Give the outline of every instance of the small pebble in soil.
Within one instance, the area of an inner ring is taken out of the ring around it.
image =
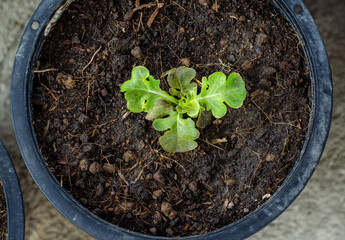
[[[274,161],[275,157],[275,155],[271,154],[267,154],[266,158],[267,159],[265,160],[269,162]]]
[[[72,39],[72,43],[76,44],[80,44],[81,42],[79,38],[77,37],[79,36],[74,36]]]
[[[193,181],[188,184],[188,188],[192,191],[194,195],[198,195],[197,194],[199,190],[198,187],[198,183],[195,181]]]
[[[177,212],[173,210],[172,206],[171,204],[167,202],[163,202],[161,206],[161,212],[171,220],[175,218],[177,216]]]
[[[96,196],[101,196],[104,192],[104,187],[102,183],[98,183],[96,187]]]
[[[93,149],[93,145],[89,144],[85,144],[87,145],[83,145],[81,149],[82,152],[85,153],[91,152]]]
[[[79,163],[79,167],[81,171],[87,171],[89,167],[89,161],[85,159],[81,160]]]
[[[211,4],[211,1],[209,0],[199,0],[199,3],[205,6],[207,6]]]
[[[110,174],[115,174],[116,170],[116,168],[114,164],[105,163],[103,166],[103,171]]]
[[[155,227],[151,228],[150,227],[150,231],[153,235],[157,235],[157,228]]]
[[[268,67],[264,69],[262,73],[264,77],[265,76],[271,76],[277,72],[278,71],[274,68],[272,67]]]
[[[142,51],[139,46],[137,46],[131,50],[131,54],[136,58],[139,59],[139,60],[144,58],[144,53],[143,55]]]
[[[131,151],[126,151],[123,155],[123,159],[125,162],[129,162],[135,160],[136,160],[136,155]]]
[[[158,170],[158,171],[154,173],[153,178],[155,180],[164,185],[165,183],[165,179],[160,170]]]
[[[161,197],[163,193],[163,191],[161,190],[157,190],[153,192],[153,199],[157,199]]]
[[[251,60],[247,60],[241,65],[243,66],[241,66],[243,70],[248,70],[252,68],[253,68],[253,62]]]
[[[98,162],[94,162],[90,165],[89,170],[91,174],[96,174],[100,172],[101,171],[101,167],[99,163]]]
[[[229,55],[228,57],[228,61],[233,64],[234,63],[236,62],[236,59],[234,55]]]
[[[106,97],[108,94],[107,90],[105,88],[101,90],[101,95],[104,97]]]

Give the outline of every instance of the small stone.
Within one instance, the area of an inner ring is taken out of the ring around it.
[[[253,68],[253,64],[251,60],[246,60],[242,65],[242,69],[244,70],[248,70],[252,68]]]
[[[76,44],[80,44],[81,42],[79,38],[77,37],[79,36],[74,36],[72,39],[72,43]]]
[[[230,202],[227,207],[227,209],[231,209],[236,205],[232,202]]]
[[[209,0],[199,0],[199,3],[205,6],[207,6],[211,4],[211,1]]]
[[[269,80],[265,79],[261,79],[259,82],[260,85],[267,87],[271,87],[272,85],[272,84]]]
[[[264,76],[271,76],[277,72],[278,71],[274,68],[272,67],[268,67],[264,69],[262,73]]]
[[[82,152],[85,153],[91,152],[93,149],[93,145],[89,144],[85,144],[87,145],[83,145],[81,149]]]
[[[127,151],[123,154],[123,158],[125,162],[129,162],[135,160],[136,160],[136,155],[131,151]]]
[[[89,139],[88,135],[84,134],[83,133],[80,137],[80,141],[83,143],[87,143]]]
[[[184,58],[180,59],[181,63],[185,66],[189,67],[190,65],[190,60],[187,58]]]
[[[111,174],[115,174],[116,172],[116,168],[114,164],[105,163],[103,166],[104,173],[105,172]]]
[[[155,227],[151,228],[150,227],[150,231],[153,235],[157,235],[157,228]]]
[[[85,159],[81,160],[79,163],[79,167],[81,171],[87,171],[89,167],[89,161]]]
[[[190,182],[188,185],[188,187],[195,195],[198,191],[198,183],[195,181]]]
[[[153,198],[156,199],[162,196],[163,192],[162,190],[157,190],[153,192]]]
[[[94,162],[90,165],[89,169],[90,173],[95,174],[99,173],[101,171],[101,167],[99,163],[95,162]]]
[[[233,63],[232,64],[236,62],[236,59],[234,55],[230,55],[228,58],[228,60],[231,62],[229,63]]]
[[[108,94],[107,90],[105,88],[101,90],[101,95],[104,97],[106,97]]]
[[[154,172],[153,179],[164,185],[165,184],[165,180],[163,175],[162,174],[160,170],[158,170],[155,174]]]
[[[269,162],[274,161],[275,157],[275,155],[271,154],[267,154],[266,158],[267,159],[265,160]]]
[[[249,209],[245,208],[243,210],[244,213],[248,213],[249,211]]]
[[[175,218],[177,216],[177,212],[173,210],[172,206],[171,204],[167,202],[163,202],[161,206],[161,212],[165,215],[171,220]]]
[[[101,196],[104,192],[104,187],[102,183],[98,183],[96,187],[96,196]]]
[[[262,200],[269,199],[271,196],[271,194],[265,194],[262,198]]]
[[[142,51],[139,46],[137,46],[131,50],[131,54],[136,58],[140,60],[140,59],[144,58],[144,53],[143,55]]]

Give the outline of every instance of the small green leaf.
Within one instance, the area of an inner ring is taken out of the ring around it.
[[[166,76],[167,74],[167,79],[170,86],[174,89],[176,89],[180,90],[182,94],[184,94],[193,89],[197,87],[197,83],[191,83],[191,81],[195,78],[196,74],[196,72],[194,69],[185,67],[186,66],[183,66],[176,69],[175,68],[163,74],[162,77]]]
[[[159,140],[162,147],[168,152],[186,152],[194,149],[199,145],[195,141],[199,136],[199,131],[195,128],[195,124],[193,120],[189,118],[187,119],[183,119],[183,116],[175,111],[172,111],[169,117],[161,119],[156,119],[153,124],[154,128],[160,131],[165,131],[169,129]]]
[[[152,110],[156,101],[161,100],[172,102],[177,104],[178,102],[175,98],[171,96],[166,92],[160,89],[160,81],[155,79],[149,74],[149,70],[144,67],[140,66],[133,69],[131,75],[131,79],[122,84],[121,88],[121,92],[126,92],[125,97],[127,101],[127,106],[129,110],[135,113],[138,113],[143,111],[148,112]]]
[[[243,80],[239,74],[233,72],[226,80],[226,76],[223,73],[217,72],[211,75],[210,75],[208,79],[205,76],[202,80],[202,88],[200,94],[195,99],[200,102],[198,103],[206,105],[207,110],[211,110],[214,117],[219,118],[223,117],[226,114],[227,108],[224,102],[228,104],[231,108],[237,108],[241,107],[246,97],[246,93],[245,84]]]
[[[153,109],[147,113],[146,118],[147,120],[151,120],[152,121],[158,118],[164,117],[168,115],[169,115],[170,112],[173,111],[173,106],[171,102],[168,102],[163,100],[159,100],[155,102],[154,105]]]

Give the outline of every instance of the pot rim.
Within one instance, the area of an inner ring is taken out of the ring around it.
[[[8,228],[8,235],[7,239],[12,240],[23,240],[24,238],[25,227],[24,208],[23,204],[22,195],[19,182],[14,166],[10,157],[6,149],[1,140],[0,141],[0,177],[3,187],[5,195],[6,201],[7,212]]]
[[[326,50],[318,30],[310,14],[301,0],[270,0],[273,4],[290,23],[298,35],[307,58],[312,85],[312,107],[309,128],[302,150],[294,167],[277,191],[263,204],[258,208],[238,221],[206,234],[178,238],[182,239],[228,239],[231,235],[233,239],[243,239],[252,235],[266,226],[280,215],[296,198],[306,185],[313,173],[321,157],[329,132],[332,114],[333,92],[331,70]],[[69,220],[84,231],[99,239],[110,239],[116,237],[120,239],[175,239],[164,237],[157,237],[130,231],[112,224],[98,217],[89,211],[61,187],[58,182],[48,168],[40,153],[32,124],[30,99],[31,95],[32,67],[39,54],[46,27],[54,13],[63,3],[68,4],[74,0],[44,0],[39,6],[30,20],[22,37],[15,60],[12,77],[11,93],[12,117],[17,142],[28,169],[38,186],[51,203]],[[34,23],[39,23],[38,29],[34,30],[32,27]]]

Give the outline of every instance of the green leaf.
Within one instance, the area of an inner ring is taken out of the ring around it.
[[[127,106],[129,110],[135,113],[138,113],[143,111],[148,112],[152,110],[155,102],[159,100],[163,100],[171,102],[177,104],[178,102],[175,98],[171,96],[166,92],[160,89],[160,81],[155,79],[149,74],[149,70],[144,67],[141,66],[133,68],[131,75],[131,79],[122,84],[121,88],[121,92],[125,92],[125,98],[127,101]]]
[[[217,72],[211,75],[210,75],[208,79],[205,76],[202,80],[202,88],[200,94],[195,98],[199,103],[206,106],[207,110],[211,110],[214,117],[217,118],[221,118],[226,114],[227,108],[224,102],[228,104],[231,108],[240,108],[242,105],[246,97],[246,93],[245,84],[241,76],[237,73],[232,73],[226,80],[226,76],[221,72]]]
[[[177,111],[172,111],[169,117],[161,119],[156,119],[153,124],[154,128],[159,131],[165,131],[169,129],[159,140],[162,147],[168,152],[186,152],[194,149],[199,145],[195,141],[199,136],[199,131],[195,128],[195,124],[193,120],[189,118],[184,120],[182,114],[175,112]]]
[[[164,117],[168,115],[169,115],[170,112],[173,111],[173,105],[169,102],[163,100],[159,100],[155,102],[154,105],[153,109],[147,113],[146,118],[147,120],[151,120],[152,121],[158,118]]]
[[[194,69],[185,67],[186,66],[180,66],[182,67],[172,69],[162,75],[162,77],[166,76],[167,74],[167,79],[169,84],[173,89],[177,89],[181,91],[182,95],[193,89],[197,87],[197,83],[191,83],[191,81],[195,78],[196,74],[196,72]]]

